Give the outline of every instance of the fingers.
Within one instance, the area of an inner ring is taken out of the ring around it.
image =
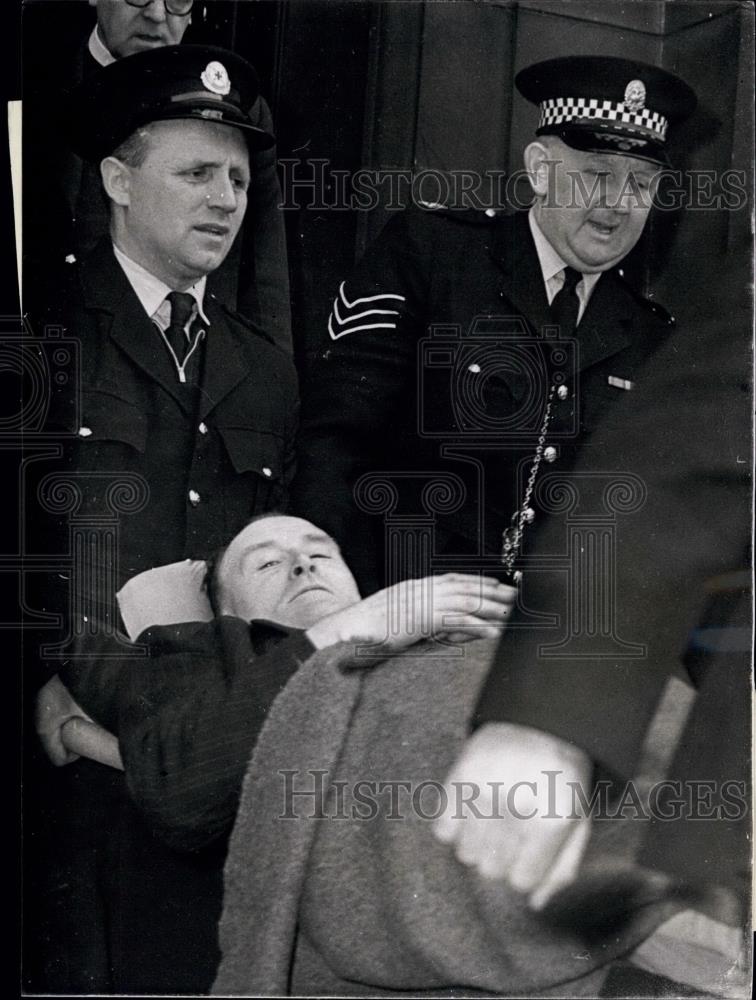
[[[487,794],[485,788],[465,780],[461,776],[462,772],[452,772],[445,785],[446,810],[435,822],[432,831],[437,840],[452,847],[455,856],[460,863],[476,869],[483,877],[494,879],[506,877],[518,850],[524,827],[502,812],[500,803],[496,802]],[[470,802],[470,794],[478,792]]]
[[[470,614],[454,614],[453,621],[449,620],[450,615],[444,615],[440,627],[442,634],[452,631],[456,634],[464,635],[470,638],[490,638],[497,639],[501,634],[501,625],[499,621],[487,619]]]
[[[509,881],[514,889],[523,893],[528,893],[534,890],[545,878],[554,865],[561,850],[572,831],[575,821],[540,817],[530,824],[529,836],[522,841],[519,852],[509,872]]]
[[[573,823],[572,829],[564,841],[551,869],[530,896],[529,904],[532,909],[537,911],[543,908],[552,896],[575,880],[591,835],[591,824],[584,818]]]
[[[497,578],[474,573],[460,573],[450,572],[445,574],[441,574],[432,578],[436,581],[461,581],[474,582],[478,584],[484,583],[488,584],[499,585],[500,583]]]
[[[432,578],[434,592],[449,590],[459,594],[482,595],[495,599],[513,602],[517,595],[517,589],[490,577],[482,577],[471,574],[448,574]]]
[[[120,754],[118,741],[116,737],[95,723],[81,718],[76,717],[69,720],[62,729],[62,739],[68,749],[80,755],[118,769],[123,770],[123,765]]]
[[[411,581],[413,585],[420,585],[425,591],[430,584],[434,595],[455,593],[461,596],[477,596],[510,603],[515,601],[518,590],[491,577],[486,577],[473,574],[445,574],[443,575]]]
[[[487,879],[501,879],[505,878],[518,851],[522,832],[515,825],[500,818],[479,819],[471,818],[466,833],[466,852],[472,859],[480,875]]]
[[[493,620],[504,620],[511,612],[513,605],[509,603],[479,597],[451,595],[449,598],[436,602],[433,609],[437,612],[445,612],[450,624],[455,624],[449,617],[456,612],[471,614],[481,618]]]
[[[61,738],[61,729],[59,728],[52,732],[42,733],[39,734],[40,741],[45,752],[48,758],[54,766],[61,767],[77,759],[79,755],[66,748]]]
[[[432,607],[435,614],[456,612],[472,614],[494,620],[503,620],[513,609],[517,591],[502,584],[481,587],[478,583],[454,582],[434,587],[431,595]]]
[[[480,637],[472,632],[458,631],[451,629],[436,633],[435,638],[443,643],[456,644],[462,644],[471,642]]]

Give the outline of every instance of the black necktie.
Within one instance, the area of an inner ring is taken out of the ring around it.
[[[551,314],[553,321],[560,327],[560,336],[569,336],[574,333],[577,325],[580,303],[576,290],[576,286],[583,276],[580,272],[566,265],[564,269],[564,284],[554,298],[551,304]]]
[[[190,294],[173,291],[166,297],[171,307],[170,323],[165,332],[166,337],[175,354],[178,365],[182,365],[184,361],[190,345],[186,332],[186,326],[192,315],[195,300]]]

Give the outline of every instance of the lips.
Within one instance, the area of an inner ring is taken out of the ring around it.
[[[219,224],[208,223],[195,226],[196,230],[205,234],[221,238],[226,236],[229,232],[229,227]]]
[[[613,235],[619,227],[619,223],[605,223],[598,220],[592,220],[593,219],[587,221],[593,233],[599,236],[607,238]]]
[[[312,585],[307,587],[306,587],[299,591],[289,599],[289,604],[306,593],[316,591],[322,591],[330,594],[332,592],[327,588],[320,585]]]

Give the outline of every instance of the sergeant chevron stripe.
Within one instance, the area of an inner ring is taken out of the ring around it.
[[[375,306],[359,311],[354,311],[356,307],[371,303],[390,304],[388,300],[406,301],[405,296],[393,293],[386,293],[367,297],[357,298],[350,302],[346,297],[344,292],[345,282],[341,282],[339,293],[333,304],[333,308],[328,321],[328,328],[331,339],[336,340],[343,336],[357,331],[383,328],[388,329],[396,329],[396,320],[381,322],[371,322],[354,325],[355,321],[384,316],[398,316],[400,312],[396,309],[380,308]],[[342,311],[338,308],[341,301]]]

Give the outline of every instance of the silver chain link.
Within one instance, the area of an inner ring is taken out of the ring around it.
[[[534,486],[543,455],[546,437],[551,417],[553,399],[557,386],[552,382],[548,394],[544,418],[540,431],[536,450],[521,505],[513,514],[511,520],[511,526],[502,532],[502,549],[501,560],[508,575],[512,576],[514,572],[514,564],[522,542],[527,515]]]

